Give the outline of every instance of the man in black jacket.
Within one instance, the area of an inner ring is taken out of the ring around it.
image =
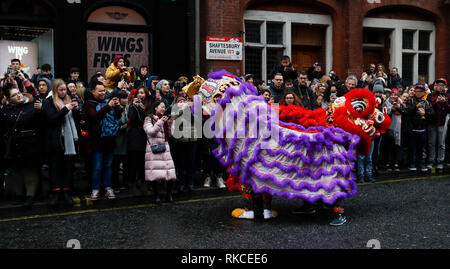
[[[313,64],[313,66],[308,69],[308,75],[307,75],[309,80],[312,81],[315,79],[320,80],[324,75],[324,73],[322,71],[322,65],[319,63],[317,62]]]
[[[284,79],[281,73],[276,73],[273,78],[272,82],[273,82],[270,86],[270,90],[274,98],[274,102],[277,103],[279,103],[286,92],[286,88],[285,90],[283,86]]]
[[[416,84],[414,97],[407,101],[407,124],[411,139],[409,139],[410,142],[409,147],[410,151],[408,155],[409,157],[409,170],[414,171],[418,169],[424,172],[428,170],[424,165],[423,151],[426,141],[427,126],[429,121],[434,114],[433,110],[429,102],[424,99],[425,93],[425,85],[421,84]]]
[[[275,66],[272,70],[271,74],[273,78],[277,73],[280,73],[285,81],[290,79],[290,80],[294,81],[297,77],[297,73],[293,65],[289,56],[285,55],[281,57],[280,64]]]
[[[403,80],[398,73],[398,69],[395,67],[393,67],[391,71],[391,73],[389,77],[387,82],[388,84],[388,88],[392,89],[394,88],[398,88],[398,85],[404,86],[404,84]]]
[[[311,110],[313,110],[320,107],[317,105],[315,93],[313,92],[311,88],[309,88],[307,83],[308,79],[307,74],[305,71],[303,71],[299,73],[297,83],[294,88],[294,92],[300,99],[302,103],[304,108]]]
[[[39,141],[39,126],[42,122],[41,104],[25,97],[19,89],[12,87],[4,89],[8,103],[1,108],[0,113],[0,137],[3,142],[7,142],[2,145],[0,153],[8,160],[6,165],[14,171],[15,179],[10,182],[15,190],[18,197],[23,199],[23,187],[25,187],[26,193],[26,198],[24,206],[31,206],[39,184],[39,169],[40,165],[36,157],[42,153]]]

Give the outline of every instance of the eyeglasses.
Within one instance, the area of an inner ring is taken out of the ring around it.
[[[294,97],[285,97],[285,99],[294,99]]]
[[[44,84],[39,84],[38,87],[46,87],[48,85]]]

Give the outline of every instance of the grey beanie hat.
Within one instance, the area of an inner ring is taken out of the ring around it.
[[[384,86],[381,84],[375,84],[373,87],[373,93],[375,93],[379,92],[384,93]]]

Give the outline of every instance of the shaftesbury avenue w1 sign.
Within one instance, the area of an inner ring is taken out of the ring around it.
[[[242,38],[218,37],[210,37],[208,36],[206,41],[206,58],[209,60],[233,60],[242,61],[242,52],[243,42]]]

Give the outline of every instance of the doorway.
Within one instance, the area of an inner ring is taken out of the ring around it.
[[[316,62],[322,63],[322,66],[326,66],[325,59],[326,59],[325,54],[325,38],[326,30],[324,26],[314,26],[302,24],[292,24],[292,60],[294,68],[298,71],[306,71]]]

